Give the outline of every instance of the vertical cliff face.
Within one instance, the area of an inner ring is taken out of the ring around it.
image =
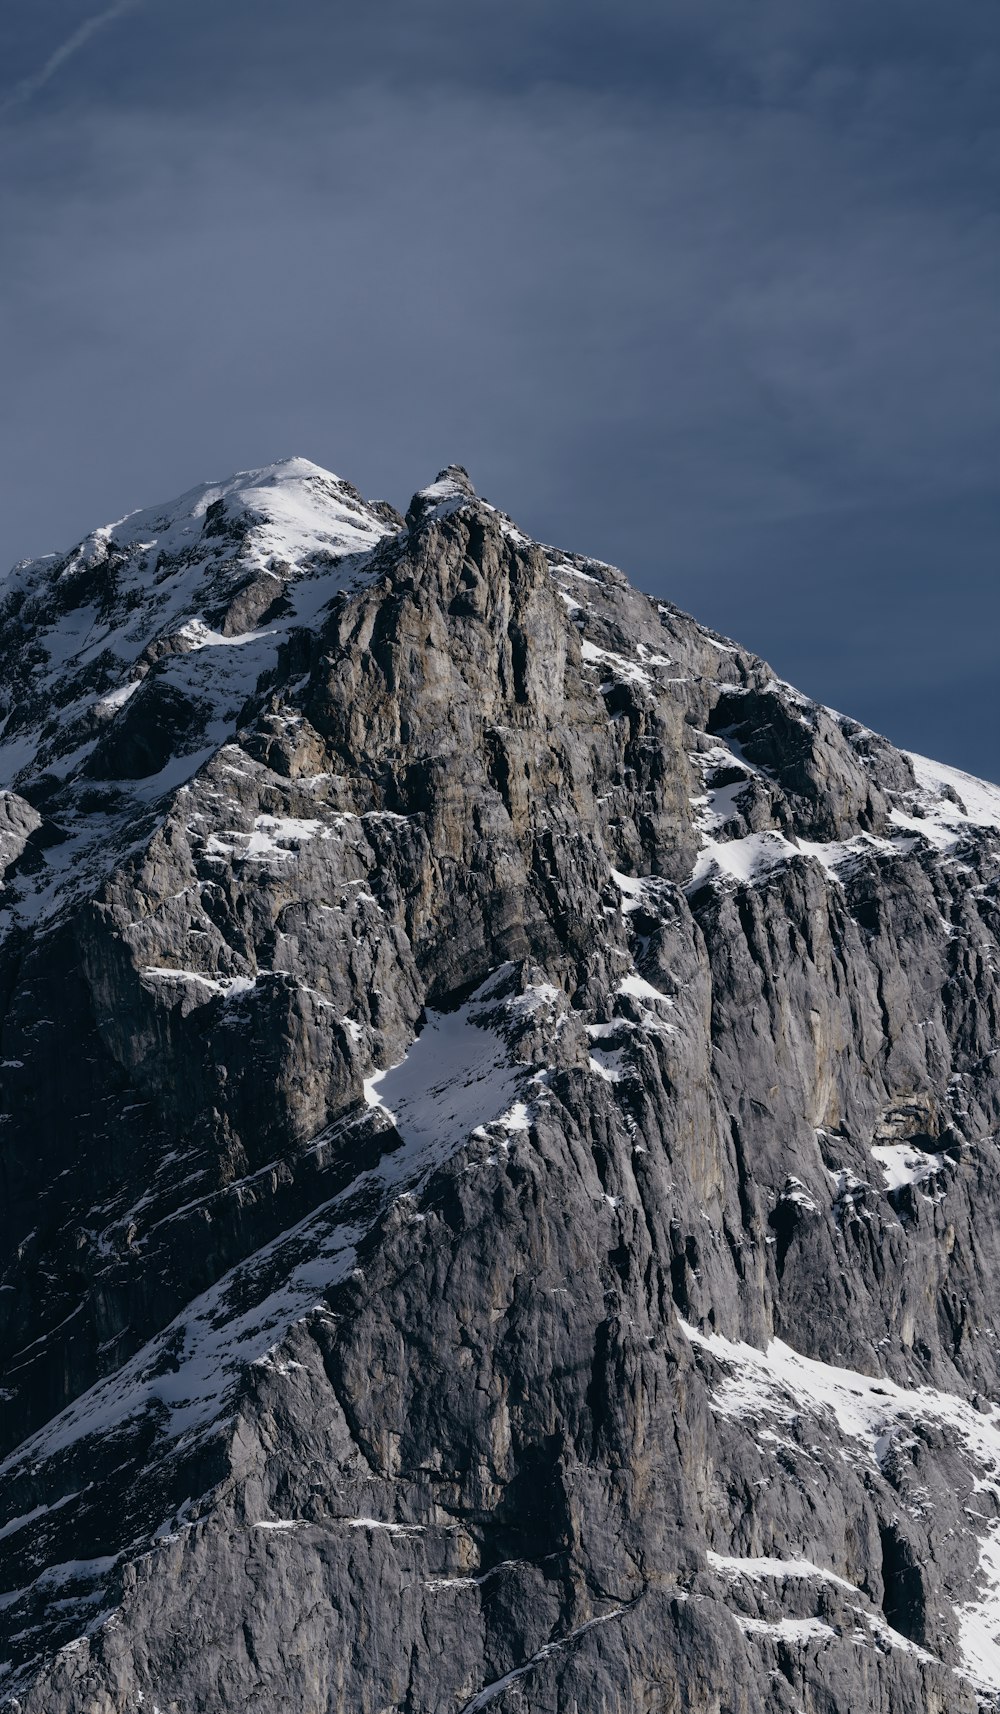
[[[299,459],[220,484],[98,532],[68,557],[17,568],[1,591],[2,1160],[0,1707],[24,1714],[331,1714],[674,1714],[845,1714],[1000,1707],[1000,1253],[999,790],[907,755],[775,679],[764,663],[593,561],[532,543],[453,468],[416,496],[405,519]]]

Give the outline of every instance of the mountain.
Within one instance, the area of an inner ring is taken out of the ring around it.
[[[535,544],[451,467],[399,515],[301,459],[217,483],[97,531],[70,554],[18,566],[0,588],[0,991],[2,995],[0,1709],[17,1714],[918,1714],[1000,1709],[1000,969],[1000,790],[920,759],[801,695],[752,655],[588,558]]]

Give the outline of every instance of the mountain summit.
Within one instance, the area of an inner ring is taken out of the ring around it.
[[[592,559],[535,544],[451,465],[400,515],[298,458],[206,487],[97,531],[71,553],[18,566],[0,588],[0,987],[2,994],[0,1710],[17,1714],[736,1714],[964,1714],[1000,1706],[1000,959],[1000,789],[910,755],[779,681],[762,661]]]

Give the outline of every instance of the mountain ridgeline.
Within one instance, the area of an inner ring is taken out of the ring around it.
[[[1000,790],[910,755],[778,681],[765,663],[589,558],[536,544],[450,467],[400,515],[301,459],[211,485],[96,532],[70,554],[18,566],[0,586],[0,1433],[0,1709],[6,1714],[870,1714],[964,1714],[1000,1707]]]

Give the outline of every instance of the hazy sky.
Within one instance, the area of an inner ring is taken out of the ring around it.
[[[988,0],[332,0],[119,0],[5,0],[0,10],[0,562],[65,546],[93,525],[230,471],[300,452],[400,505],[446,461],[466,463],[480,489],[539,536],[619,562],[634,580],[765,653],[782,675],[914,748],[1000,778],[1000,198],[1000,7]]]

